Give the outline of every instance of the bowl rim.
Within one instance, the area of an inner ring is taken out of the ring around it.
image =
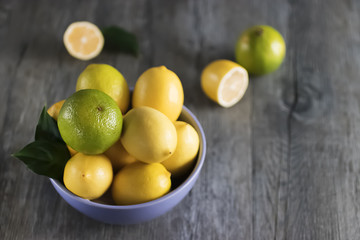
[[[76,201],[79,201],[84,204],[100,208],[111,209],[115,209],[119,210],[121,209],[125,210],[142,208],[149,207],[156,204],[159,204],[174,196],[179,194],[180,192],[194,181],[196,180],[196,176],[198,176],[200,172],[205,160],[206,150],[206,140],[205,136],[204,131],[199,121],[193,113],[183,104],[182,114],[185,109],[185,113],[190,115],[196,125],[192,126],[201,134],[199,136],[201,139],[199,148],[198,159],[194,168],[187,178],[176,188],[170,192],[161,197],[151,201],[139,204],[127,205],[111,205],[100,203],[94,202],[90,200],[79,197],[72,193],[62,184],[57,180],[49,178],[54,187],[59,190],[64,194]]]

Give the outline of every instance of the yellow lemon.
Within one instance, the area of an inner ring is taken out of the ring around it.
[[[123,128],[121,138],[121,142],[128,153],[133,156],[138,160],[148,163],[160,162],[171,156],[175,151],[177,140],[176,130],[174,124],[162,113],[150,107],[140,107],[131,109],[124,117],[123,122]]]
[[[49,108],[48,107],[47,113],[53,118],[57,121],[60,110],[63,105],[65,101],[66,100],[62,100],[58,102],[57,102],[54,104]]]
[[[79,75],[76,86],[76,91],[83,89],[96,89],[101,91],[109,95],[116,102],[120,109],[123,114],[125,114],[128,108],[130,99],[130,94],[128,85],[122,74],[118,70],[111,66],[106,64],[91,64],[86,67],[86,69]]]
[[[164,161],[162,163],[166,168],[174,177],[178,177],[183,175],[189,171],[193,165],[195,159],[197,155],[199,148],[199,136],[195,129],[189,124],[185,122],[181,121],[176,121],[174,124],[176,128],[177,134],[177,146],[174,154]]]
[[[84,21],[79,22],[75,22],[69,25],[64,34],[63,39],[64,44],[69,54],[78,59],[83,60],[89,60],[99,55],[103,48],[104,44],[104,38],[102,33],[98,27],[92,23]]]
[[[207,96],[212,100],[216,102],[223,107],[230,107],[236,104],[243,96],[248,86],[248,74],[246,70],[238,64],[234,62],[227,60],[216,60],[207,65],[202,72],[201,77],[201,85],[202,89]]]
[[[47,111],[49,115],[57,121],[60,110],[62,107],[65,101],[66,100],[62,100],[58,102],[57,102],[50,107]],[[71,155],[72,156],[76,154],[78,152],[72,148],[71,147],[67,145],[67,147]]]
[[[72,148],[68,145],[67,146],[67,147],[69,151],[71,156],[73,156],[77,153],[79,153],[77,151]]]
[[[113,172],[110,160],[106,156],[102,155],[87,155],[80,153],[78,153],[68,160],[65,166],[63,180],[65,185],[68,190],[77,195],[83,198],[88,199],[94,199],[98,198],[103,195],[110,186],[112,182],[113,176]]]
[[[147,70],[139,77],[135,85],[133,93],[132,101],[133,107],[146,106],[154,108],[158,110],[167,116],[171,121],[175,121],[179,116],[181,112],[184,100],[184,96],[183,89],[181,82],[177,75],[172,71],[168,69],[164,66],[154,67]]]
[[[121,143],[121,142],[119,139],[115,144],[108,149],[104,154],[109,158],[112,164],[114,172],[116,172],[124,166],[128,164],[132,163],[136,161],[135,157],[131,156],[125,149]]]
[[[170,174],[162,164],[158,163],[147,164],[139,162],[137,162],[127,165],[118,172],[114,178],[112,189],[112,193],[113,199],[117,205],[127,205],[138,204],[150,201],[158,198],[166,194],[170,190],[171,186]]]

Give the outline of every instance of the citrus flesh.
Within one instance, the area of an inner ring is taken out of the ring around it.
[[[103,195],[110,186],[112,182],[113,178],[113,172],[110,160],[104,155],[87,155],[80,153],[76,153],[73,157],[69,159],[65,166],[63,180],[65,185],[68,190],[77,195],[83,198],[88,199],[94,199],[98,198]]]
[[[104,152],[114,144],[120,138],[122,127],[122,115],[120,110],[114,100],[106,94],[98,90],[92,89],[87,89],[76,92],[65,101],[60,111],[58,119],[58,125],[60,133],[65,143],[77,151],[86,154],[99,154]]]
[[[113,199],[117,205],[127,205],[138,204],[150,201],[158,198],[166,194],[170,190],[171,186],[170,174],[162,164],[158,163],[147,164],[140,162],[137,162],[127,165],[118,172],[114,178],[112,189],[112,193]]]
[[[123,167],[128,164],[132,163],[136,161],[135,157],[131,156],[125,149],[121,143],[121,141],[119,140],[113,145],[105,152],[104,153],[110,160],[112,164],[114,172],[116,172]]]
[[[177,134],[177,146],[174,154],[167,159],[162,162],[166,169],[175,177],[179,177],[185,174],[190,170],[193,165],[199,149],[199,136],[195,129],[189,124],[185,122],[181,121],[176,121],[174,124],[176,128]]]
[[[84,89],[96,89],[102,91],[112,97],[117,104],[123,114],[125,114],[128,108],[130,100],[130,93],[128,85],[124,77],[118,70],[111,66],[106,64],[89,64],[86,68],[78,77],[76,87],[76,91]]]
[[[164,66],[154,67],[147,70],[139,77],[135,85],[132,98],[132,103],[134,108],[142,106],[146,106],[154,108],[166,115],[171,121],[176,121],[179,116],[181,112],[184,100],[184,94],[182,85],[180,80],[176,74],[172,71],[168,69]]]
[[[78,59],[83,60],[89,60],[99,55],[104,45],[104,38],[100,30],[97,26],[92,23],[85,21],[81,21],[79,22],[75,22],[69,25],[64,34],[63,39],[64,44],[69,54]]]
[[[176,128],[169,118],[157,110],[149,107],[138,107],[132,109],[124,116],[122,133],[121,138],[121,142],[128,153],[136,158],[136,159],[146,163],[162,162],[173,154],[176,148],[177,140]]]
[[[217,103],[223,107],[230,107],[234,105],[241,100],[247,89],[248,85],[248,74],[246,70],[238,64],[229,60],[216,60],[207,65],[202,72],[201,77],[201,86],[203,91],[209,98]]]
[[[285,56],[286,48],[285,42],[282,36],[278,31],[273,28],[269,26],[263,25],[257,25],[259,26],[254,26],[246,30],[242,33],[237,41],[235,49],[235,53],[236,61],[246,69],[250,74],[257,75],[261,75],[269,73],[275,71],[281,64]]]

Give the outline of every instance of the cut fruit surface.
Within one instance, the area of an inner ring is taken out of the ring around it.
[[[242,67],[236,63],[228,60],[216,60],[205,67],[202,73],[201,78],[201,85],[204,92],[209,98],[216,102],[220,105],[224,107],[230,107],[236,104],[242,98],[245,93],[248,86],[248,74],[246,70]]]
[[[102,33],[99,28],[95,25],[89,22],[82,21],[80,22],[75,22],[69,25],[64,34],[63,40],[66,48],[70,55],[78,59],[83,60],[89,60],[99,55],[104,45],[104,38]]]
[[[225,107],[229,107],[232,106],[238,102],[243,96],[248,86],[248,75],[245,69],[238,67],[239,68],[234,68],[226,75],[225,75],[220,84],[218,92],[218,98],[219,104]]]

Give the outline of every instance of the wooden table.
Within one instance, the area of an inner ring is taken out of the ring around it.
[[[0,0],[0,7],[0,164],[0,239],[271,239],[360,239],[360,119],[360,1],[352,0],[306,1],[262,0],[220,1],[144,1],[50,1]],[[9,155],[32,141],[38,116],[45,103],[49,105],[74,93],[77,76],[90,63],[107,63],[119,69],[126,78],[130,86],[134,86],[137,77],[150,66],[165,65],[179,75],[184,88],[186,104],[197,116],[204,128],[208,144],[206,161],[198,181],[188,196],[170,212],[150,222],[129,226],[108,225],[97,222],[81,214],[68,205],[55,191],[47,178],[33,174],[24,164]],[[278,71],[262,77],[252,77],[245,97],[231,109],[221,108],[206,98],[200,87],[200,75],[203,68],[214,59],[234,59],[234,44],[240,32],[255,24],[268,24],[279,30],[287,42],[287,57]],[[141,54],[139,58],[104,51],[97,59],[85,62],[72,58],[63,47],[62,36],[69,23],[79,20],[88,20],[100,26],[118,25],[136,34],[140,42]]]

